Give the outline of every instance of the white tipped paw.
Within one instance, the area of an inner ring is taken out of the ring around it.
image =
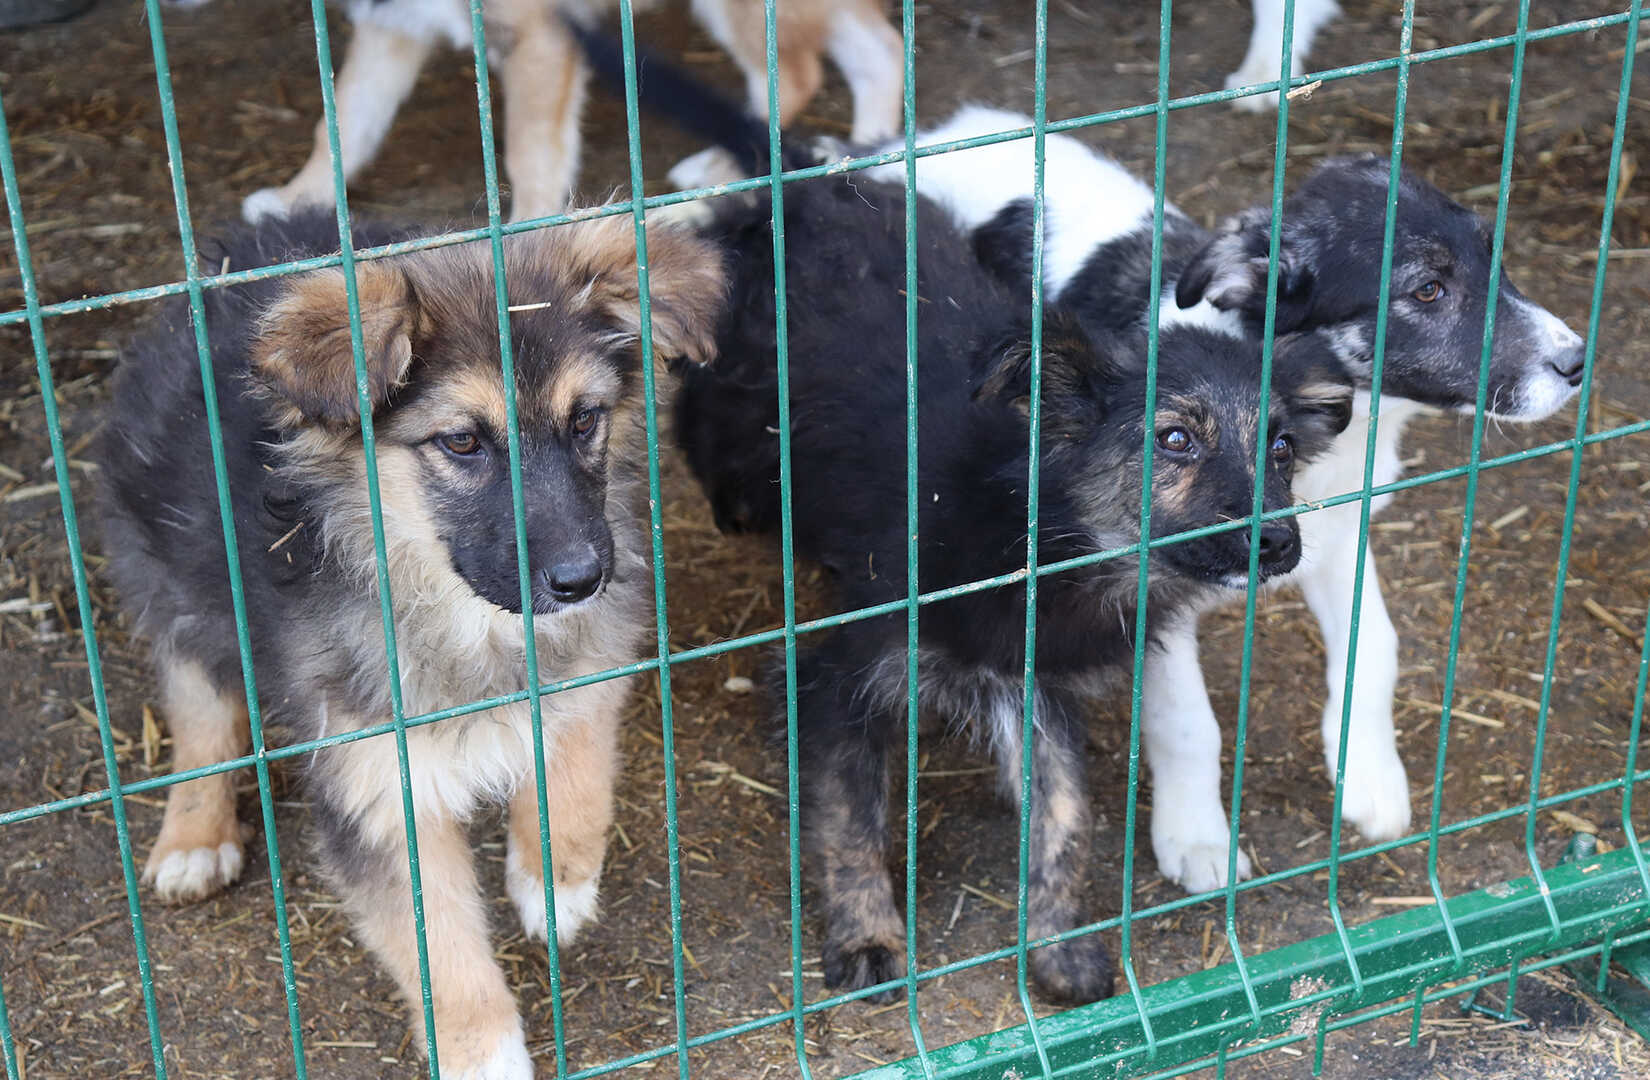
[[[291,207],[280,188],[271,187],[258,190],[247,196],[242,202],[242,217],[247,223],[256,225],[266,221],[284,220],[290,212]]]
[[[525,933],[531,940],[546,941],[548,936],[548,925],[544,900],[544,883],[541,875],[526,870],[516,850],[507,852],[505,880],[507,891],[518,912]],[[581,929],[595,918],[598,908],[598,877],[592,877],[582,882],[557,885],[555,889],[555,910],[558,943],[563,946],[570,944]]]
[[[1232,90],[1255,84],[1277,80],[1280,76],[1280,71],[1274,60],[1272,64],[1248,62],[1228,76],[1225,82],[1225,89]],[[1274,91],[1232,99],[1233,108],[1258,114],[1276,110],[1278,97]]]
[[[1393,750],[1382,753],[1349,755],[1342,804],[1343,820],[1354,825],[1367,841],[1380,842],[1395,839],[1408,833],[1411,822],[1411,808],[1409,786],[1403,765]]]
[[[534,1074],[533,1066],[518,1025],[516,1031],[502,1039],[492,1054],[483,1061],[448,1067],[446,1054],[441,1055],[441,1075],[456,1080],[533,1080]]]
[[[1153,841],[1161,874],[1180,885],[1190,895],[1224,888],[1228,883],[1229,847],[1225,837],[1213,842],[1196,842],[1188,838],[1170,838]],[[1237,881],[1247,880],[1253,873],[1250,858],[1239,848],[1236,861]]]
[[[210,896],[238,879],[243,867],[243,851],[240,843],[224,842],[214,847],[201,847],[164,851],[158,844],[145,869],[144,880],[150,883],[162,901],[171,904],[187,903]]]

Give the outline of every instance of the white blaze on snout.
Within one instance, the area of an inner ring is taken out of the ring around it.
[[[1498,408],[1496,402],[1490,402],[1491,412],[1502,418],[1523,421],[1541,420],[1562,408],[1579,389],[1552,367],[1553,361],[1580,348],[1584,341],[1562,320],[1545,309],[1520,297],[1512,300],[1512,306],[1527,328],[1528,338],[1533,348],[1523,359],[1524,369],[1519,381],[1517,394],[1510,408]]]

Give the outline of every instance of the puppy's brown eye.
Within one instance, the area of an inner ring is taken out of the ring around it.
[[[596,426],[598,417],[597,410],[590,408],[583,408],[574,414],[572,421],[572,431],[579,436],[585,436],[590,434]]]
[[[1270,450],[1271,456],[1274,462],[1280,465],[1285,465],[1292,461],[1294,456],[1294,445],[1292,439],[1286,435],[1280,435],[1273,440]]]
[[[1158,434],[1157,440],[1159,447],[1171,453],[1179,454],[1189,452],[1194,444],[1193,438],[1188,431],[1183,428],[1175,427],[1166,429]]]
[[[465,457],[473,456],[479,453],[482,448],[481,440],[473,433],[467,432],[461,432],[441,436],[438,441],[442,448],[449,453],[456,456]]]
[[[1412,293],[1413,298],[1423,303],[1433,303],[1444,295],[1445,290],[1441,283],[1435,280],[1426,283]]]

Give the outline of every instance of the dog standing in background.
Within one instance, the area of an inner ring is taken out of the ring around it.
[[[1286,0],[1252,0],[1254,21],[1247,53],[1240,67],[1224,81],[1227,89],[1277,80],[1281,77],[1281,51]],[[1291,75],[1302,75],[1305,70],[1305,60],[1317,33],[1340,12],[1336,0],[1295,0],[1291,54]],[[1250,95],[1232,100],[1233,107],[1258,113],[1277,108],[1279,93]]]
[[[556,214],[565,207],[578,177],[581,139],[579,127],[588,77],[583,58],[563,19],[588,20],[617,5],[615,0],[486,0],[486,39],[499,82],[504,110],[504,170],[510,185],[510,219],[516,221]],[[374,157],[430,54],[443,44],[468,52],[473,46],[471,14],[466,0],[345,0],[353,33],[335,84],[339,144],[346,184]],[[828,55],[844,75],[854,98],[853,141],[865,143],[891,135],[899,125],[903,79],[901,36],[889,25],[880,0],[778,0],[776,7],[780,120],[787,125],[817,92],[823,80],[822,56]],[[699,22],[729,51],[746,76],[751,111],[765,119],[768,114],[765,16],[762,0],[690,0]],[[325,118],[317,122],[311,156],[287,184],[255,191],[243,201],[242,214],[250,222],[282,217],[297,208],[332,205],[335,193]],[[210,0],[168,0],[176,7],[197,7]]]
[[[344,276],[329,269],[207,293],[206,309],[250,636],[263,714],[310,739],[360,729],[392,717]],[[364,358],[371,388],[384,537],[404,709],[411,716],[520,691],[526,684],[525,643],[491,260],[487,245],[467,244],[356,264]],[[631,219],[614,216],[505,240],[512,318],[527,558],[540,678],[563,679],[615,667],[636,658],[650,602],[637,274]],[[178,772],[246,753],[248,721],[197,355],[186,307],[175,303],[160,327],[123,354],[102,438],[102,519],[111,572],[139,631],[151,642]],[[472,1080],[530,1080],[532,1072],[512,995],[493,956],[466,823],[487,805],[508,803],[507,887],[528,936],[545,938],[547,923],[529,706],[522,701],[414,727],[406,735],[442,1074]],[[397,981],[425,1045],[396,740],[384,735],[328,747],[310,755],[306,779],[324,869],[365,943]],[[595,914],[628,680],[605,680],[541,699],[558,936],[566,942]],[[200,899],[237,878],[244,861],[231,773],[173,785],[144,876],[166,902]],[[649,227],[653,340],[660,357],[707,360],[725,289],[717,250],[677,229]],[[245,232],[217,254],[246,267],[338,250],[332,214],[311,212]],[[357,246],[404,238],[363,228]]]

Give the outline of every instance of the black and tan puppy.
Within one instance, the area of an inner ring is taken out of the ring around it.
[[[1346,422],[1353,392],[1326,342],[1310,336],[1279,340],[1271,401],[1260,398],[1258,345],[1193,325],[1166,330],[1160,343],[1156,412],[1145,414],[1146,342],[1143,333],[1094,340],[1058,311],[1048,312],[1042,349],[1039,557],[1046,564],[1128,545],[1139,540],[1143,445],[1149,429],[1155,440],[1152,534],[1159,536],[1246,517],[1254,488],[1258,437],[1268,440],[1265,508],[1287,507],[1294,461],[1321,450]],[[795,550],[824,564],[845,609],[904,599],[907,593],[904,198],[900,189],[850,176],[787,187],[785,211]],[[1031,350],[1025,296],[1011,293],[977,262],[969,242],[926,200],[918,209],[918,423],[919,585],[925,593],[1025,567]],[[797,685],[804,819],[826,903],[826,985],[858,990],[902,974],[904,930],[888,874],[888,754],[907,722],[905,616],[855,622],[800,642]],[[1113,690],[1132,656],[1137,561],[1125,557],[1042,578],[1038,599],[1028,931],[1036,939],[1080,926],[1091,817],[1084,762],[1084,696]],[[717,367],[687,372],[678,406],[678,434],[725,530],[776,531],[779,509],[772,233],[766,206],[724,200],[707,228],[733,251],[735,310],[719,334]],[[920,623],[921,703],[992,748],[1004,794],[1019,799],[1026,592],[1018,584],[923,606]],[[1247,583],[1248,527],[1158,548],[1151,557],[1151,614],[1173,612],[1179,594]],[[1030,963],[1040,990],[1053,998],[1088,1001],[1111,993],[1112,963],[1097,936],[1035,950]],[[1261,528],[1261,575],[1291,570],[1299,555],[1297,526],[1288,518]]]
[[[336,269],[207,293],[207,319],[260,703],[265,714],[312,738],[360,729],[392,716],[343,273]],[[403,702],[408,716],[521,690],[527,682],[491,259],[487,246],[471,244],[359,264],[357,275]],[[527,547],[539,671],[548,680],[598,671],[635,659],[652,588],[638,500],[645,494],[637,275],[629,217],[586,222],[505,241],[521,445]],[[139,629],[151,640],[179,771],[246,752],[247,716],[195,347],[185,308],[173,308],[166,323],[126,353],[117,376],[102,449],[105,529],[111,569]],[[543,937],[547,928],[528,707],[523,702],[412,728],[407,733],[437,1036],[444,1075],[520,1079],[533,1075],[516,1009],[491,947],[465,823],[487,804],[509,803],[508,885],[528,934]],[[308,779],[326,869],[367,943],[398,982],[418,1027],[423,1027],[401,791],[394,739],[382,736],[331,746],[312,755]],[[627,683],[609,680],[542,699],[559,936],[565,941],[594,915],[616,764],[616,732]],[[230,775],[222,774],[173,787],[145,875],[166,901],[195,900],[235,879],[243,859]],[[724,289],[722,263],[711,246],[675,230],[649,228],[654,342],[661,356],[705,360]],[[238,267],[337,249],[331,215],[307,215],[239,237],[222,253]],[[368,229],[357,243],[387,240]]]

